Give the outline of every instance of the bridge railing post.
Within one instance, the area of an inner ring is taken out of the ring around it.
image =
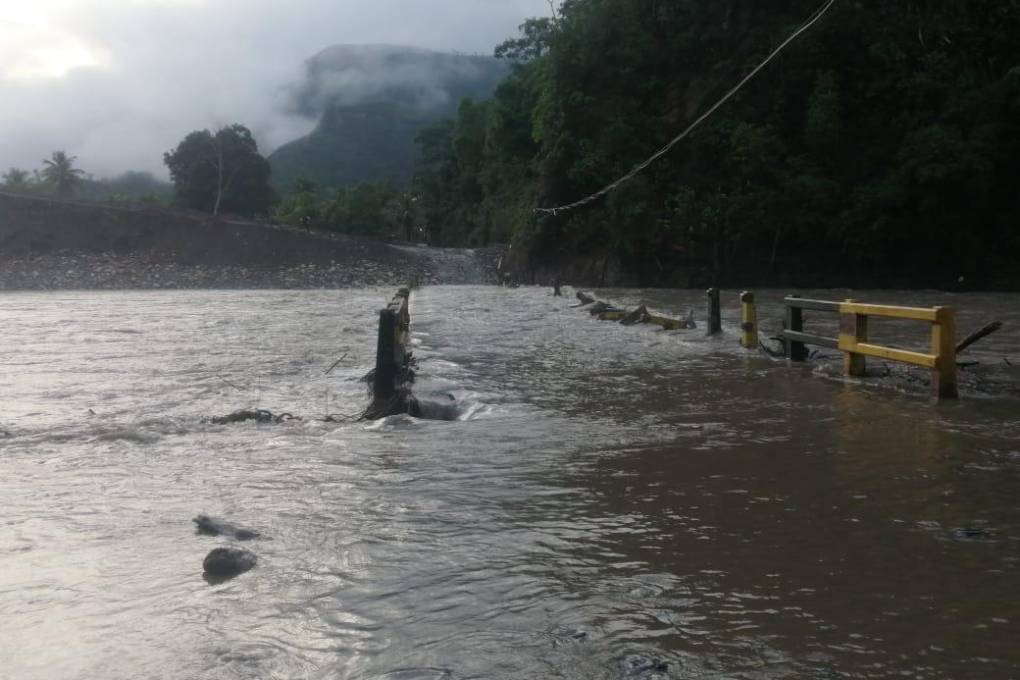
[[[840,332],[841,336],[851,339],[850,346],[868,342],[868,315],[854,313],[840,315]],[[845,351],[843,358],[844,375],[859,377],[866,375],[866,355]],[[856,300],[846,300],[846,303],[853,304]]]
[[[715,335],[721,333],[721,318],[720,291],[716,288],[711,288],[707,290],[707,298],[708,312],[707,310],[708,327],[707,331],[708,335]]]
[[[788,301],[786,309],[786,329],[793,332],[802,333],[804,330],[804,322],[803,309]],[[808,353],[806,345],[802,342],[786,339],[784,342],[788,359],[795,362],[802,362],[806,361],[808,357]],[[792,295],[788,298],[798,298],[799,296]]]
[[[376,364],[373,385],[373,397],[377,400],[385,400],[392,399],[396,393],[396,381],[399,368],[396,356],[398,350],[397,335],[399,329],[398,314],[393,310],[389,308],[380,311],[380,319],[377,346]]]
[[[741,294],[740,298],[742,305],[741,342],[741,346],[747,349],[759,349],[757,312],[754,293],[745,291]]]
[[[936,367],[933,373],[932,380],[935,390],[935,396],[939,399],[954,399],[958,397],[956,349],[955,309],[951,307],[935,307],[936,320],[932,327],[932,353],[936,358]]]

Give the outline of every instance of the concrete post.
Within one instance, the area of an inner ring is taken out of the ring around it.
[[[375,373],[373,385],[373,397],[377,400],[385,400],[392,399],[396,393],[396,384],[397,372],[399,367],[396,362],[395,352],[397,351],[396,340],[399,324],[396,313],[390,309],[380,310],[380,316]]]
[[[721,318],[720,291],[716,288],[711,288],[707,290],[708,306],[707,314],[708,324],[707,334],[714,335],[721,333]]]

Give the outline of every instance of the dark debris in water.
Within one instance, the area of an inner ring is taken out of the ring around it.
[[[214,548],[206,557],[203,562],[204,577],[211,584],[217,584],[230,579],[253,568],[257,563],[257,556],[246,550],[235,548]]]
[[[301,418],[288,413],[274,414],[270,411],[261,409],[242,409],[227,415],[218,417],[211,418],[210,422],[221,425],[252,421],[259,423],[279,423],[294,420],[301,420]]]
[[[1005,364],[977,363],[969,363],[958,370],[958,383],[963,396],[967,394],[1012,398],[1020,398],[1020,371]],[[862,378],[867,383],[895,388],[908,392],[930,392],[932,383],[931,372],[926,369],[903,364],[874,361],[868,364],[866,375]],[[819,372],[829,376],[843,378],[842,365],[838,359],[830,362],[820,361],[817,365]]]
[[[621,678],[632,679],[648,679],[660,677],[669,672],[669,664],[656,657],[647,657],[640,655],[630,655],[620,661]]]
[[[207,535],[217,536],[221,535],[231,537],[243,541],[260,537],[260,532],[239,527],[229,522],[201,514],[191,520],[196,524],[197,533]]]
[[[967,527],[961,527],[953,529],[950,533],[953,539],[964,541],[983,541],[994,540],[996,536],[994,530],[984,527],[969,526]]]

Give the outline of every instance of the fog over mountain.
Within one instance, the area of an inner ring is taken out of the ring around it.
[[[469,56],[387,45],[335,45],[307,60],[305,80],[293,90],[292,107],[298,115],[318,117],[319,123],[311,133],[277,149],[270,157],[275,185],[285,191],[301,176],[327,186],[343,186],[365,181],[387,181],[400,185],[410,180],[417,151],[414,140],[420,128],[442,117],[453,117],[462,98],[484,99],[491,95],[499,81],[510,71],[506,63],[489,56]]]
[[[382,101],[396,102],[419,111],[451,110],[462,96],[488,96],[493,79],[508,72],[506,65],[488,56],[476,56],[444,53],[418,48],[388,45],[335,45],[322,51],[307,61],[305,79],[294,91],[294,106],[297,113],[308,116],[319,116],[328,109]]]
[[[525,17],[549,13],[545,0],[316,0],[249,2],[242,0],[165,0],[143,3],[126,0],[36,0],[31,3],[0,1],[0,172],[10,167],[35,168],[52,150],[62,149],[78,157],[78,166],[98,176],[114,176],[126,170],[144,170],[166,177],[161,155],[190,131],[240,122],[252,128],[264,153],[313,130],[323,109],[341,102],[349,104],[395,91],[408,82],[418,83],[417,107],[441,106],[447,97],[441,77],[407,63],[378,78],[379,71],[367,67],[339,75],[326,69],[317,75],[308,70],[308,58],[331,44],[409,45],[444,52],[490,55],[495,44],[513,35]],[[319,58],[339,56],[326,51]]]

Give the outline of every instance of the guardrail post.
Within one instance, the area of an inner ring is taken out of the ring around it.
[[[398,349],[397,336],[399,325],[396,312],[389,308],[380,311],[380,320],[377,347],[377,352],[375,372],[373,384],[373,397],[378,400],[385,400],[392,399],[396,393],[396,381],[398,366],[396,359],[396,353]]]
[[[840,315],[840,336],[846,336],[852,341],[848,343],[840,342],[841,346],[867,342],[868,336],[868,316],[860,314],[853,313]],[[844,375],[859,377],[866,375],[866,356],[844,350]],[[854,303],[856,300],[846,300],[847,303]]]
[[[786,308],[786,329],[791,331],[800,333],[804,331],[803,322],[803,309],[792,305],[788,304]],[[788,359],[795,362],[803,362],[807,360],[808,356],[808,351],[805,343],[789,340],[784,342]],[[790,298],[797,298],[800,296],[791,295]]]
[[[721,333],[721,322],[720,291],[716,288],[711,288],[707,290],[708,304],[708,310],[707,314],[708,324],[708,334],[713,335]]]
[[[938,399],[954,399],[958,397],[956,350],[955,309],[951,307],[935,307],[936,320],[932,328],[932,353],[936,358],[936,367],[933,372],[932,381],[935,388],[935,394]]]
[[[741,346],[747,349],[759,349],[757,317],[754,292],[743,292],[740,297],[742,305]]]

